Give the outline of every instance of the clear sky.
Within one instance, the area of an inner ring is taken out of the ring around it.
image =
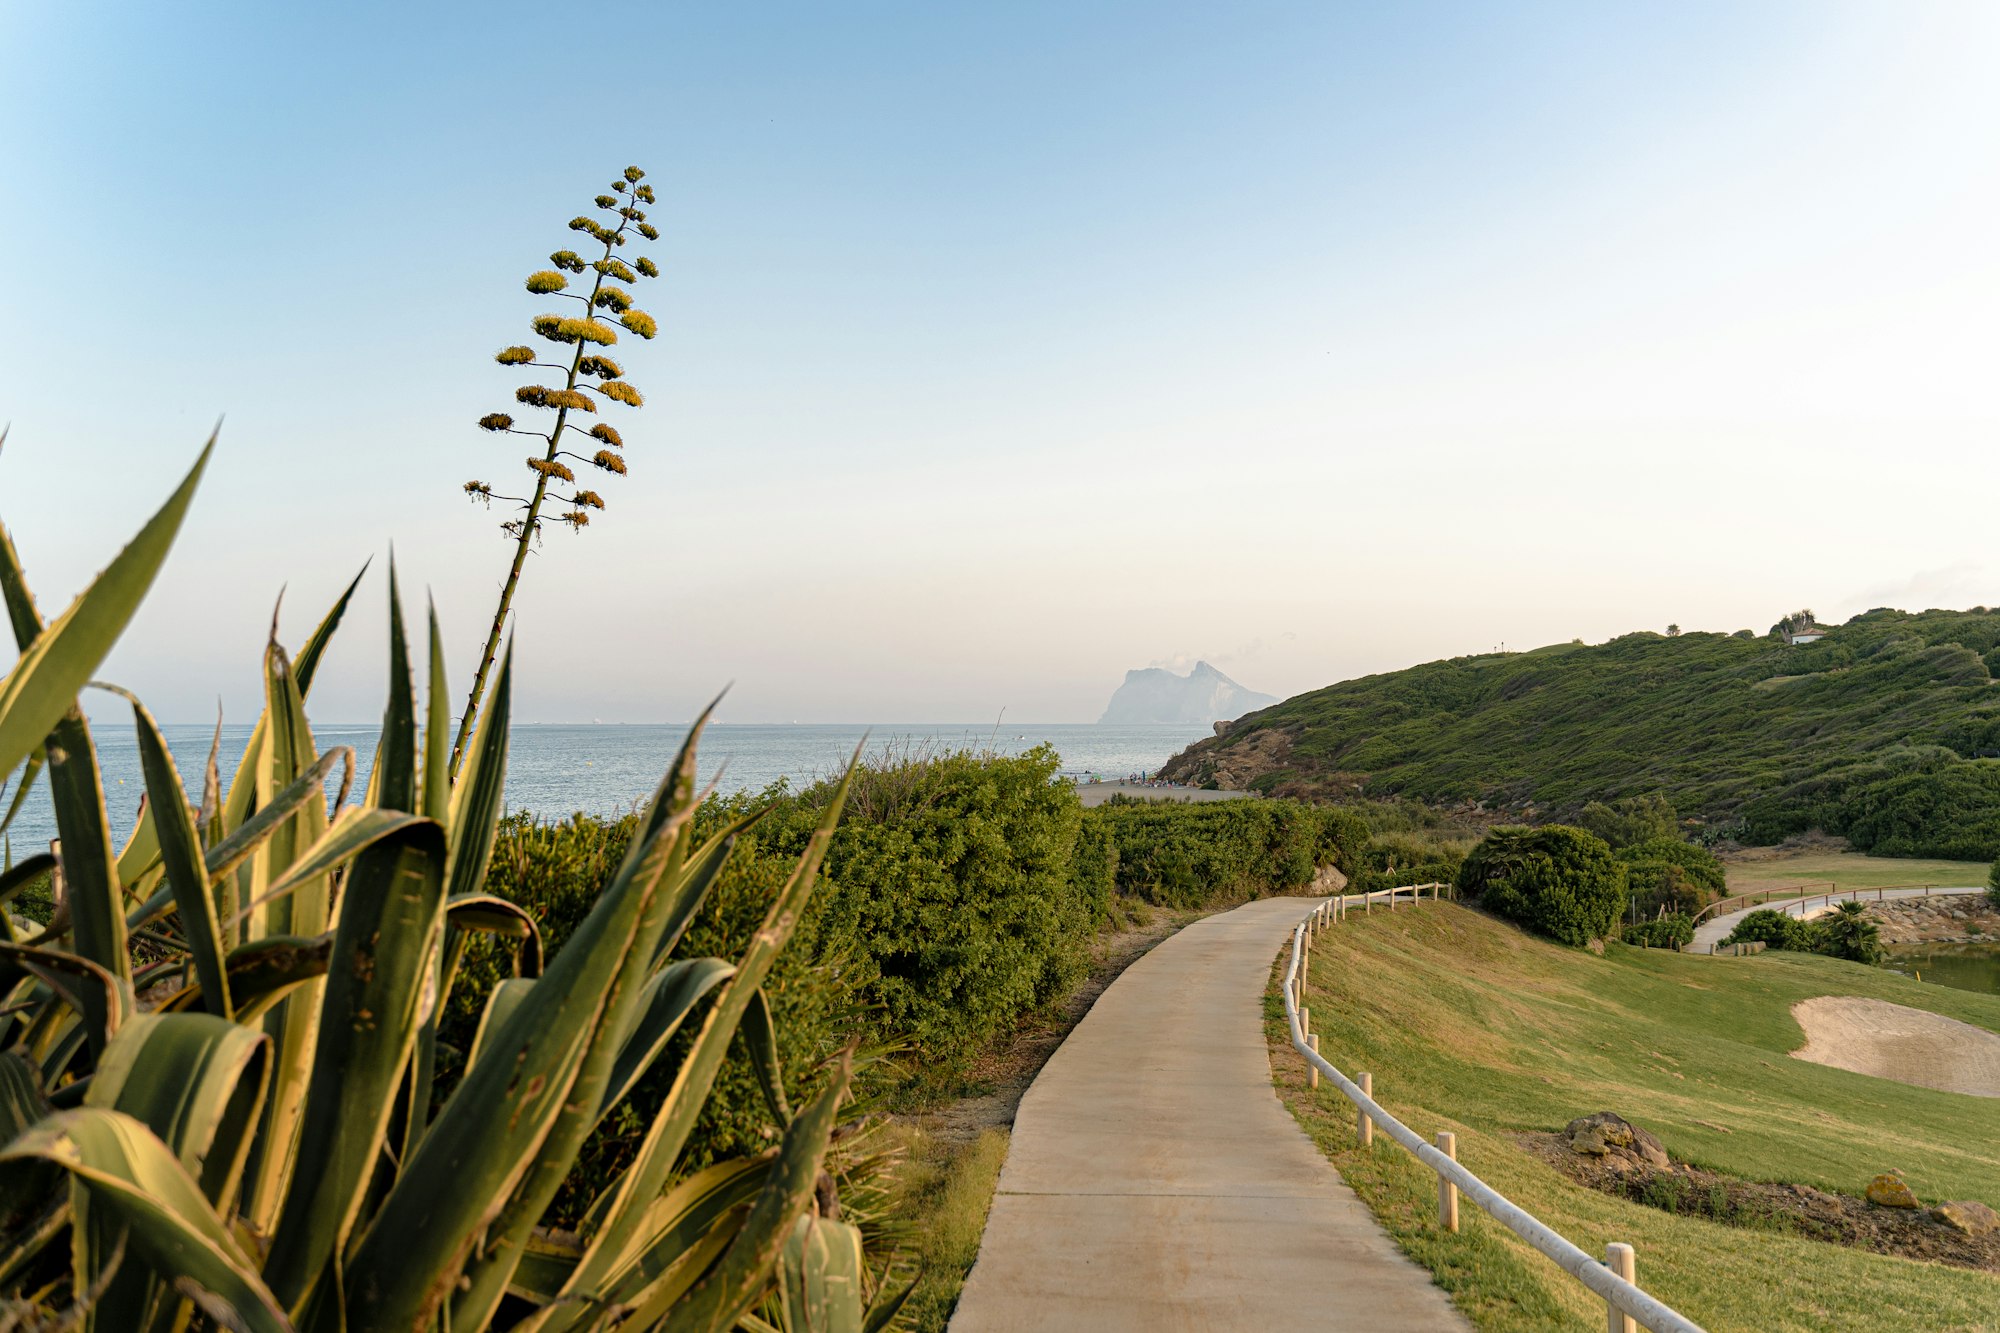
[[[658,190],[663,278],[642,293],[663,335],[618,349],[649,407],[620,417],[632,464],[589,533],[551,532],[519,598],[520,717],[679,720],[728,680],[734,721],[1091,720],[1128,667],[1210,660],[1251,687],[1280,695],[1440,656],[1652,628],[1765,629],[1785,611],[2000,604],[1992,522],[2000,460],[2000,5],[1909,0],[1624,4],[631,4],[0,5],[0,150],[10,274],[0,330],[0,506],[49,610],[65,602],[160,500],[225,414],[218,459],[163,581],[106,669],[170,721],[253,714],[259,645],[280,587],[293,643],[366,557],[378,574],[318,693],[317,717],[359,721],[380,710],[382,558],[393,541],[406,586],[435,593],[464,685],[507,555],[490,516],[459,496],[467,477],[514,481],[523,449],[473,428],[519,381],[489,361],[547,303],[519,287],[618,169],[638,162]]]

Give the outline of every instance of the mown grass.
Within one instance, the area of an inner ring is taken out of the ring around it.
[[[903,1169],[898,1172],[893,1206],[899,1222],[912,1238],[923,1273],[898,1326],[919,1333],[937,1333],[944,1329],[975,1259],[1009,1141],[1006,1129],[985,1129],[972,1139],[944,1139],[911,1124],[896,1127],[907,1154]]]
[[[2000,1206],[2000,1102],[1904,1086],[1788,1058],[1804,1039],[1788,1010],[1795,1001],[1823,993],[1876,996],[2000,1030],[2000,999],[1925,985],[1889,972],[1817,956],[1776,953],[1720,960],[1612,945],[1603,957],[1550,945],[1449,902],[1354,918],[1322,935],[1314,951],[1311,1004],[1324,1053],[1339,1069],[1372,1071],[1377,1099],[1419,1133],[1456,1132],[1460,1159],[1490,1184],[1595,1255],[1614,1239],[1637,1246],[1641,1284],[1713,1330],[1853,1328],[1919,1330],[2000,1328],[2000,1277],[1670,1214],[1580,1187],[1524,1150],[1515,1135],[1550,1130],[1591,1111],[1613,1110],[1656,1132],[1676,1156],[1730,1174],[1856,1193],[1875,1172],[1899,1168],[1922,1199],[1973,1198]],[[1278,1086],[1298,1118],[1398,1240],[1484,1329],[1603,1328],[1603,1305],[1546,1259],[1469,1204],[1459,1235],[1435,1226],[1435,1177],[1384,1135],[1366,1152],[1356,1146],[1352,1106],[1329,1086],[1307,1093],[1299,1060],[1286,1043],[1276,984],[1266,1003]]]
[[[1935,886],[1985,885],[1990,869],[1988,863],[1932,859],[1879,857],[1850,852],[1810,852],[1764,859],[1725,862],[1730,896],[1796,886],[1818,889],[1830,881],[1839,890],[1931,884]]]

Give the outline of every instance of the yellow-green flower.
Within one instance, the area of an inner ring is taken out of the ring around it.
[[[542,270],[530,274],[525,281],[526,291],[537,294],[546,294],[563,291],[568,285],[567,279],[560,273],[550,270]]]
[[[578,364],[579,373],[607,380],[615,380],[622,377],[623,372],[618,363],[608,357],[589,355],[581,358]]]
[[[604,506],[602,499],[594,491],[586,490],[580,490],[571,499],[571,503],[581,506],[602,510]]]
[[[586,266],[584,261],[573,251],[564,249],[551,253],[550,260],[558,269],[562,269],[575,273],[581,273]]]
[[[648,258],[642,256],[636,260],[635,265],[639,273],[649,278],[658,277],[659,271],[655,264]]]
[[[598,290],[593,299],[594,305],[600,308],[606,308],[616,313],[622,312],[630,308],[632,301],[630,295],[622,289],[614,286],[604,285]]]
[[[657,240],[660,234],[657,228],[648,223],[641,222],[637,226],[638,232],[648,240]]]
[[[628,282],[637,281],[633,271],[617,258],[608,258],[596,262],[591,266],[599,273]]]
[[[510,415],[502,413],[493,413],[481,417],[477,423],[480,428],[494,432],[503,431],[511,428],[514,423],[513,419]]]
[[[652,316],[640,310],[633,309],[623,312],[620,316],[620,323],[629,331],[647,340],[654,338],[657,332],[657,325]]]
[[[643,399],[639,391],[628,383],[621,380],[604,383],[598,390],[604,397],[623,403],[635,408],[643,406]]]
[[[604,470],[621,476],[626,475],[627,470],[624,461],[617,455],[608,450],[599,450],[591,460],[594,465]]]
[[[534,360],[534,352],[529,347],[516,345],[505,348],[496,354],[495,359],[499,364],[506,365],[526,364]]]
[[[529,468],[545,477],[557,479],[566,482],[574,482],[574,475],[567,466],[558,461],[539,457],[529,457],[525,461]]]
[[[588,433],[590,437],[595,439],[614,448],[624,448],[622,438],[614,428],[607,424],[600,423],[593,426]]]
[[[645,173],[636,166],[628,166],[623,173],[624,179],[628,182],[636,183],[644,177]]]
[[[580,510],[573,510],[561,516],[561,521],[571,524],[573,528],[580,528],[588,526],[590,520],[587,512]]]
[[[464,492],[469,496],[483,498],[492,496],[492,487],[488,484],[480,481],[475,480],[464,483]]]
[[[600,195],[595,197],[594,202],[599,208],[610,209],[618,208],[619,200],[612,195]]]
[[[635,188],[634,193],[635,197],[648,204],[655,202],[655,195],[652,187],[648,185],[642,185]]]

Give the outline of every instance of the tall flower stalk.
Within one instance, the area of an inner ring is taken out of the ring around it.
[[[656,201],[652,187],[640,183],[645,173],[634,165],[593,201],[606,219],[578,216],[568,225],[602,246],[602,254],[592,262],[565,248],[550,255],[551,268],[530,273],[524,284],[529,292],[578,300],[584,306],[578,316],[540,314],[531,321],[532,331],[545,342],[567,351],[568,364],[539,361],[536,347],[512,345],[495,354],[497,364],[550,370],[566,376],[560,389],[534,383],[517,388],[514,399],[522,406],[555,413],[549,430],[523,429],[508,412],[489,413],[476,423],[486,431],[530,436],[544,446],[524,461],[534,480],[527,496],[500,495],[488,482],[473,480],[463,486],[469,498],[488,504],[497,499],[519,505],[518,513],[500,525],[513,544],[513,555],[453,746],[450,769],[456,776],[502,641],[506,619],[528,555],[546,521],[562,523],[577,531],[589,525],[591,510],[604,510],[602,497],[579,484],[567,459],[619,476],[625,475],[624,442],[616,428],[601,422],[587,428],[572,421],[572,415],[597,415],[597,398],[636,409],[644,404],[641,393],[623,378],[623,367],[600,350],[616,344],[619,333],[598,314],[612,315],[625,330],[649,341],[658,332],[655,318],[634,306],[630,293],[619,285],[659,276],[652,260],[638,255],[629,265],[616,254],[635,232],[649,242],[659,237],[640,205]],[[595,274],[588,295],[570,291],[570,277],[588,272]],[[545,515],[544,506],[552,499],[566,510]]]

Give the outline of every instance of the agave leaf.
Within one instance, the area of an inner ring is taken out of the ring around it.
[[[134,1009],[133,995],[129,981],[82,957],[24,945],[0,944],[0,958],[26,971],[64,998],[82,1019],[84,1033],[94,1050],[102,1051]]]
[[[865,1272],[861,1232],[851,1224],[807,1214],[798,1219],[786,1240],[778,1261],[779,1287],[788,1333],[864,1333],[865,1307]]]
[[[227,873],[253,854],[287,821],[318,798],[324,808],[326,778],[337,763],[353,763],[353,749],[343,746],[333,748],[321,756],[244,821],[233,826],[231,832],[219,843],[210,846],[206,854],[206,866],[211,877]]]
[[[364,562],[363,567],[340,595],[301,649],[294,663],[294,675],[301,697],[308,695],[319,663],[371,562]]]
[[[900,1291],[885,1294],[867,1310],[863,1323],[863,1333],[883,1333],[891,1327],[915,1293],[922,1280],[924,1274],[921,1268]]]
[[[711,990],[732,975],[736,968],[725,960],[708,957],[676,961],[649,979],[633,1026],[623,1037],[599,1113],[600,1118],[620,1102],[664,1050],[689,1013]]]
[[[766,1102],[776,1124],[781,1127],[787,1124],[791,1117],[783,1086],[782,1063],[777,1045],[776,1027],[765,991],[760,986],[753,994],[746,1010],[741,1031]]]
[[[453,1322],[460,1325],[489,1318],[512,1265],[597,1121],[625,1032],[630,1030],[636,1007],[621,1005],[590,1049],[544,1151],[494,1225],[484,1264],[471,1273],[468,1294],[454,1304]],[[634,883],[656,876],[664,884],[649,905],[612,988],[615,995],[645,997],[643,980],[651,970],[648,961],[661,937],[683,931],[725,863],[735,836],[730,829],[714,837],[688,862],[680,850],[694,809],[690,804],[655,836],[655,852],[640,861]],[[675,861],[683,864],[671,875],[664,868]]]
[[[430,822],[422,816],[392,810],[347,806],[313,845],[302,852],[289,869],[256,900],[242,908],[242,916],[283,898],[304,884],[319,878],[351,860],[374,844],[388,839],[414,825]]]
[[[631,1165],[619,1179],[600,1225],[591,1238],[574,1280],[577,1290],[598,1286],[635,1241],[634,1228],[647,1203],[661,1191],[673,1169],[720,1070],[733,1035],[754,994],[796,926],[838,822],[857,766],[851,762],[805,851],[720,996],[708,1010],[700,1030],[677,1072],[660,1114],[649,1127]],[[565,1329],[571,1322],[557,1318],[546,1326]]]
[[[71,1173],[77,1195],[78,1281],[93,1279],[100,1256],[85,1228],[84,1198],[94,1216],[125,1230],[132,1253],[156,1272],[201,1291],[204,1306],[249,1333],[290,1333],[290,1325],[272,1299],[251,1261],[175,1154],[140,1121],[117,1111],[88,1106],[50,1115],[0,1149],[0,1161],[51,1161]]]
[[[45,750],[39,746],[30,756],[18,782],[13,789],[13,793],[4,817],[0,817],[0,835],[4,835],[13,822],[37,778],[43,770],[46,760]],[[4,536],[4,530],[0,530],[0,536]]]
[[[197,828],[172,757],[152,715],[135,697],[131,699],[154,828],[187,945],[210,1012],[225,1020],[235,1017],[227,986],[225,948]]]
[[[475,1066],[487,1048],[489,1035],[502,1032],[515,1011],[527,998],[536,982],[526,978],[503,978],[490,991],[467,1056],[468,1071]]]
[[[228,956],[226,968],[238,1023],[254,1022],[298,987],[326,975],[332,953],[333,933],[329,932],[317,937],[272,936],[234,948]],[[161,1004],[158,1012],[193,1012],[203,1004],[199,983],[180,990]]]
[[[18,650],[24,654],[42,632],[43,623],[25,579],[23,570],[9,533],[4,524],[0,524],[0,600],[4,602]]]
[[[56,868],[57,860],[54,855],[47,853],[37,853],[21,860],[0,873],[0,905],[8,902],[32,882]]]
[[[491,894],[475,893],[451,897],[447,904],[447,916],[450,927],[455,931],[492,934],[523,941],[520,949],[519,974],[531,978],[539,975],[542,967],[543,949],[539,926],[532,914],[509,900]]]
[[[839,1107],[847,1089],[851,1071],[851,1058],[843,1053],[826,1086],[788,1127],[780,1147],[778,1160],[731,1245],[717,1265],[668,1308],[650,1300],[634,1315],[635,1326],[644,1327],[663,1315],[668,1326],[697,1333],[723,1333],[751,1308],[765,1285],[793,1228],[810,1205]]]
[[[0,1050],[0,1145],[11,1140],[33,1124],[53,1113],[38,1067],[18,1050]],[[26,1218],[42,1210],[56,1180],[53,1169],[44,1165],[19,1168],[0,1175],[0,1218]],[[5,1282],[19,1263],[17,1247],[22,1238],[11,1231],[0,1245],[0,1290],[6,1290]]]
[[[444,651],[434,600],[428,611],[429,643],[429,673],[427,707],[423,741],[424,747],[422,781],[423,813],[442,824],[448,823],[451,799],[450,747],[451,703],[447,683]]]
[[[269,1043],[261,1032],[209,1014],[136,1015],[122,1028],[101,1059],[85,1097],[85,1105],[126,1113],[146,1125],[177,1157],[212,1206],[227,1216],[266,1091]],[[119,1270],[92,1309],[93,1322],[108,1329],[139,1329],[168,1317],[182,1300],[142,1266],[130,1263]]]
[[[82,710],[73,704],[50,732],[48,742],[50,785],[60,838],[64,896],[68,911],[70,934],[77,953],[130,983],[131,968],[124,915],[94,743]]]
[[[345,1311],[322,1299],[311,1308],[305,1327],[333,1330],[343,1315],[348,1325],[429,1320],[463,1274],[469,1284],[456,1299],[452,1328],[481,1328],[496,1307],[530,1231],[572,1163],[591,1124],[613,1053],[610,1035],[623,1029],[640,993],[632,962],[647,960],[663,905],[662,879],[694,811],[689,801],[656,830],[634,868],[614,880],[538,982],[500,1023],[485,1026],[480,1053],[396,1180],[377,1214],[348,1257]],[[487,1234],[483,1257],[467,1261],[480,1234]],[[533,1172],[532,1193],[509,1204]],[[682,753],[690,770],[696,725]],[[593,1084],[577,1086],[587,1071]]]
[[[392,810],[417,814],[421,808],[416,761],[416,733],[410,662],[395,565],[392,558],[389,575],[390,649],[390,673],[387,701],[371,780],[370,804]]]
[[[452,790],[447,825],[451,833],[447,885],[449,895],[456,899],[482,891],[502,809],[511,707],[511,669],[512,647],[511,640],[503,653],[488,703],[466,748],[458,779]]]
[[[322,1005],[322,1013],[293,1179],[264,1269],[266,1280],[284,1307],[295,1308],[309,1295],[354,1224],[378,1159],[419,1027],[443,923],[444,833],[433,823],[424,820],[363,852],[348,875]]]
[[[65,612],[22,647],[20,659],[0,684],[0,774],[9,773],[38,747],[74,705],[77,694],[94,675],[148,591],[175,538],[213,448],[213,436],[190,472],[164,505]],[[19,570],[10,545],[0,562],[13,572],[0,576],[12,604]],[[9,605],[18,639],[24,618]]]
[[[732,1233],[762,1191],[778,1161],[775,1152],[718,1163],[682,1181],[650,1207],[638,1231],[643,1238],[633,1254],[611,1278],[603,1295],[586,1299],[603,1308],[618,1308],[653,1301],[668,1305],[696,1281],[720,1249],[699,1260],[700,1241],[727,1222]]]

